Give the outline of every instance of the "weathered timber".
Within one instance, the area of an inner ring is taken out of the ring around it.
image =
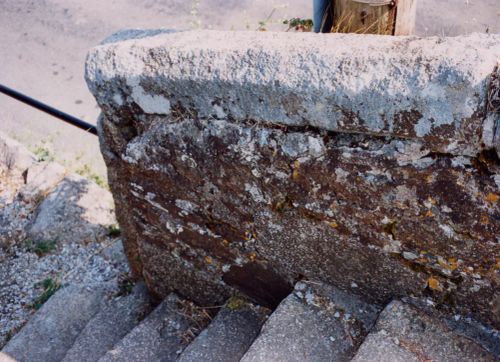
[[[417,0],[333,0],[332,4],[334,11],[334,23],[332,31],[337,32],[348,33],[391,35],[411,35],[414,33],[416,17],[416,8]]]

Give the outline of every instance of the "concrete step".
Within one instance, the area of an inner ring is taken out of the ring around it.
[[[294,292],[287,297],[279,306],[264,325],[259,336],[241,360],[243,362],[270,361],[278,362],[331,361],[349,361],[373,325],[381,308],[377,306],[368,304],[357,298],[333,287],[316,283],[307,283],[299,282],[295,287]]]
[[[151,301],[144,283],[139,283],[134,288],[131,294],[123,297],[114,298],[88,322],[63,360],[63,362],[95,362],[100,358],[134,328],[152,309]]]
[[[208,361],[213,362],[238,362],[243,356],[257,336],[269,312],[267,309],[255,306],[239,298],[232,298],[218,313],[211,323],[184,351],[179,358],[178,362]]]
[[[180,299],[174,294],[170,294],[157,308],[100,359],[99,362],[120,362],[124,361],[131,362],[153,362],[158,361],[167,362],[174,361],[178,358],[180,354],[198,332],[203,329],[208,320],[202,313],[198,316],[197,311],[185,306],[190,304]]]
[[[423,312],[405,303],[396,300],[390,303],[381,313],[373,330],[361,346],[353,359],[354,362],[401,362],[440,361],[444,362],[469,361],[496,361],[495,357],[472,340],[454,333],[441,320],[429,316]]]
[[[56,292],[41,308],[23,328],[7,343],[2,352],[19,362],[57,362],[61,361],[80,333],[85,327],[88,322],[99,310],[106,291],[103,286],[86,287],[73,285],[65,287]]]

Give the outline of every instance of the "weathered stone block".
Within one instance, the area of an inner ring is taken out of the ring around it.
[[[389,361],[399,362],[412,361],[489,361],[493,362],[497,360],[494,355],[489,353],[479,345],[467,338],[454,334],[441,322],[410,306],[399,301],[392,301],[380,315],[374,329],[363,343],[352,361],[356,362]]]
[[[499,182],[500,167],[489,117],[497,123],[499,113],[486,106],[494,88],[496,66],[500,53],[500,36],[478,35],[456,38],[429,38],[341,35],[236,33],[195,31],[166,34],[103,45],[92,50],[87,61],[87,82],[104,112],[99,124],[101,143],[117,208],[118,219],[126,235],[125,249],[136,273],[143,276],[151,290],[164,297],[173,289],[202,303],[221,303],[235,288],[264,304],[276,306],[299,277],[321,280],[377,301],[407,295],[426,297],[432,302],[461,313],[471,313],[483,321],[500,327],[498,286]]]

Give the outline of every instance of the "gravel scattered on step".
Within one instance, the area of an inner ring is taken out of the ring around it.
[[[115,280],[120,275],[128,272],[128,266],[123,258],[117,260],[113,258],[108,258],[102,248],[107,244],[93,242],[86,245],[74,243],[64,245],[54,253],[39,257],[35,253],[27,251],[25,247],[13,247],[7,252],[0,248],[0,349],[11,336],[22,327],[35,311],[31,306],[43,292],[43,288],[38,283],[50,278],[55,281],[59,281],[64,284],[82,284],[87,285]],[[108,240],[109,244],[114,244],[110,248],[121,248],[121,242]]]

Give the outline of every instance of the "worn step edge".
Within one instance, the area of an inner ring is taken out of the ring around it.
[[[367,304],[357,296],[344,292],[332,286],[319,283],[300,282],[295,285],[295,291],[283,301],[265,323],[260,334],[244,356],[241,362],[276,361],[290,362],[315,361],[321,362],[326,360],[347,361],[353,356],[373,325],[381,308],[379,306]]]
[[[134,362],[155,361],[160,360],[163,362],[175,361],[187,345],[206,324],[208,321],[205,314],[201,313],[188,302],[179,298],[174,294],[170,294],[159,306],[100,359],[99,362],[125,361],[130,362]]]
[[[382,311],[373,330],[360,347],[352,362],[370,362],[391,360],[395,362],[446,361],[479,361],[492,362],[498,360],[481,346],[470,339],[454,333],[438,318],[433,317],[414,307],[395,299]]]
[[[87,324],[65,356],[62,362],[92,362],[96,361],[101,357],[137,325],[152,309],[151,301],[144,283],[141,282],[136,285],[130,295],[116,298],[108,302]]]
[[[72,285],[63,288],[54,294],[19,332],[7,343],[2,352],[20,362],[33,362],[37,361],[50,362],[60,362],[67,351],[72,345],[89,320],[98,312],[107,289],[103,285],[89,286]]]
[[[207,361],[216,362],[238,362],[243,356],[258,335],[263,324],[270,310],[252,304],[239,297],[233,297],[228,302],[219,312],[207,328],[199,334],[196,338],[184,351],[179,358],[177,362]]]

